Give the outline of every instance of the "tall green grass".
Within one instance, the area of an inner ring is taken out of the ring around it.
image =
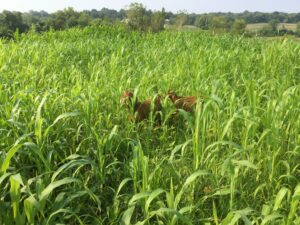
[[[104,27],[92,28],[24,35],[14,42],[0,41],[0,224],[170,224],[300,224],[300,45],[286,39],[272,41],[256,38],[250,39],[225,35],[218,36],[197,32],[165,32],[157,34],[141,34],[127,31],[121,28]],[[119,105],[119,96],[126,89],[137,90],[139,99],[166,93],[170,88],[183,95],[206,96],[193,115],[183,112],[175,119],[169,117],[173,111],[166,100],[163,115],[163,125],[159,128],[148,122],[138,127],[128,120],[128,112]]]

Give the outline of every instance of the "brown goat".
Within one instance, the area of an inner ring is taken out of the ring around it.
[[[135,115],[135,122],[138,123],[144,120],[149,118],[151,110],[151,103],[152,101],[150,97],[146,100],[142,102],[138,101],[137,97],[134,101],[134,97],[133,93],[129,91],[125,91],[122,95],[120,101],[121,105],[126,105],[129,109],[132,104],[133,108],[133,111]],[[161,102],[159,97],[154,98],[153,116],[155,113],[155,120],[157,123],[161,123],[161,117],[159,113],[156,113],[162,110],[162,107]]]
[[[198,100],[199,99],[195,96],[179,96],[173,91],[168,91],[168,93],[167,95],[169,98],[173,103],[177,110],[180,109],[182,109],[188,112],[190,112],[194,111],[195,108]],[[202,96],[200,99],[201,100],[203,100]]]

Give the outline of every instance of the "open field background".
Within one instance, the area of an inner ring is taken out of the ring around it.
[[[247,24],[246,29],[246,31],[257,32],[263,29],[264,28],[268,27],[270,25],[267,23],[256,23],[252,24]],[[290,30],[294,32],[298,31],[297,30],[297,24],[291,23],[279,23],[277,27],[280,30],[285,29]]]
[[[143,34],[128,32],[122,29],[105,27],[99,28],[94,27],[57,32],[48,32],[41,35],[33,34],[18,37],[16,42],[0,42],[0,224],[195,224],[299,224],[300,174],[300,45],[286,39],[270,41],[257,38],[249,39],[226,35],[218,36],[197,32],[164,32],[157,34]],[[182,113],[176,121],[168,119],[172,111],[167,102],[163,115],[164,124],[160,127],[153,127],[150,121],[139,129],[127,119],[128,113],[119,106],[119,97],[124,90],[138,88],[138,95],[141,99],[158,94],[163,94],[172,89],[183,95],[205,95],[205,101],[200,105],[194,116]]]

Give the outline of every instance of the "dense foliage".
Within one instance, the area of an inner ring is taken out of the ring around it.
[[[14,41],[0,43],[0,224],[126,224],[275,224],[300,224],[299,202],[300,196],[300,100],[300,44],[286,39],[270,40],[256,38],[250,39],[226,35],[214,36],[202,32],[162,32],[157,34],[128,32],[121,28],[104,27],[74,28],[67,31],[47,32],[41,35],[34,33],[20,37]],[[167,100],[164,105],[162,126],[156,127],[149,121],[138,127],[128,119],[128,112],[120,106],[119,99],[122,92],[127,89],[136,90],[140,99],[164,93],[172,89],[183,95],[205,96],[194,115],[182,112],[175,118],[171,116],[173,108]]]
[[[147,10],[142,4],[136,3],[132,3],[126,8],[119,11],[105,8],[98,10],[95,9],[78,12],[72,8],[68,8],[50,14],[44,11],[32,11],[24,13],[17,12],[3,11],[0,15],[0,37],[12,38],[14,32],[26,32],[32,29],[38,32],[47,31],[51,29],[58,30],[68,29],[72,27],[84,27],[92,25],[100,25],[117,24],[121,22],[126,24],[133,30],[158,32],[163,30],[165,23],[180,28],[185,25],[192,25],[204,30],[208,30],[238,33],[244,33],[247,24],[260,23],[270,23],[271,26],[264,29],[261,32],[255,33],[264,36],[275,36],[287,34],[300,35],[300,31],[285,29],[272,29],[272,24],[277,23],[284,23],[295,24],[300,22],[300,13],[287,13],[275,12],[271,13],[251,12],[246,11],[242,13],[215,13],[197,14],[193,13],[189,14],[185,11],[181,11],[177,13],[167,12],[163,9],[160,11]]]

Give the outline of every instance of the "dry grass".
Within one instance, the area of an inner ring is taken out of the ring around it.
[[[264,28],[268,27],[269,24],[267,23],[255,23],[251,24],[247,24],[246,29],[247,31],[256,32],[262,30]],[[297,24],[291,23],[279,23],[278,25],[278,29],[280,30],[285,29],[289,30],[296,31],[297,27]]]

